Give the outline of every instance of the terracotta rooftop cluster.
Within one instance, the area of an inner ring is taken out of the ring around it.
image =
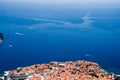
[[[112,74],[109,73],[101,68],[97,63],[85,61],[83,60],[79,61],[71,62],[73,61],[63,62],[52,62],[48,64],[38,64],[26,67],[19,68],[16,70],[11,71],[9,76],[14,79],[15,78],[20,78],[22,77],[26,78],[26,76],[28,80],[112,80]]]

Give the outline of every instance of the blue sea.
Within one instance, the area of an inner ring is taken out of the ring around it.
[[[21,67],[42,63],[48,63],[51,61],[69,61],[84,60],[96,62],[102,67],[107,70],[111,72],[113,72],[117,74],[120,74],[120,24],[120,7],[61,7],[57,6],[57,7],[52,6],[50,7],[45,7],[43,4],[42,7],[38,7],[29,8],[29,6],[25,7],[25,5],[22,7],[15,5],[7,5],[8,3],[4,4],[2,4],[0,8],[0,32],[3,33],[4,37],[4,41],[0,46],[0,72],[2,73],[3,71],[16,69],[17,67]]]

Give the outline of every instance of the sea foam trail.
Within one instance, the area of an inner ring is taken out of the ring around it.
[[[27,35],[19,32],[15,32],[16,35],[24,36],[28,36]]]
[[[86,15],[81,18],[79,18],[83,20],[82,24],[81,22],[79,23],[74,23],[66,21],[54,20],[45,19],[33,18],[29,18],[27,19],[32,19],[38,21],[45,21],[47,22],[39,25],[43,25],[41,26],[51,25],[56,27],[67,28],[92,28],[91,24],[93,23],[91,22],[95,22],[91,20],[87,17],[90,15],[90,12],[86,13],[88,14],[84,14]],[[56,23],[61,23],[59,24],[54,24]],[[29,29],[31,29],[30,27]]]

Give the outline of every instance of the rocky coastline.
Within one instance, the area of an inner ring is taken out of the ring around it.
[[[3,80],[120,80],[120,77],[115,75],[115,74],[108,72],[99,66],[97,63],[93,62],[92,62],[81,60],[77,61],[58,62],[54,61],[49,63],[50,64],[37,64],[25,67],[20,67],[15,70],[9,71],[5,71],[4,76],[0,79]]]

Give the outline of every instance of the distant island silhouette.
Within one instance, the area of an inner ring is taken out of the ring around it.
[[[4,42],[3,41],[3,33],[0,33],[0,43]]]

